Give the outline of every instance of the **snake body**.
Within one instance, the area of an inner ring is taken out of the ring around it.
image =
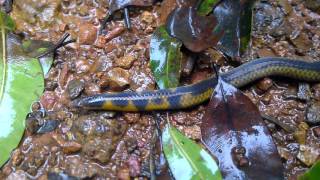
[[[202,103],[208,100],[211,96],[218,81],[216,77],[212,77],[195,84],[170,89],[166,89],[151,91],[133,92],[107,93],[85,97],[78,99],[73,102],[73,106],[88,109],[96,109],[120,111],[143,111],[160,110],[181,109],[191,107]],[[258,79],[269,76],[280,76],[287,77],[310,82],[315,82],[320,81],[320,62],[308,62],[300,60],[295,60],[284,58],[271,57],[269,58],[262,58],[251,61],[229,71],[220,75],[222,79],[236,87],[241,87]]]

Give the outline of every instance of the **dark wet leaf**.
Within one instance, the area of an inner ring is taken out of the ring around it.
[[[224,30],[224,34],[217,45],[217,48],[227,55],[231,57],[238,57],[245,51],[249,44],[251,37],[252,15],[252,8],[256,0],[224,0],[214,9],[213,14],[218,19],[218,24],[214,31],[216,32],[216,34]]]
[[[38,59],[30,56],[25,51],[22,46],[22,41],[16,36],[10,33],[7,33],[7,30],[12,30],[13,24],[14,24],[10,17],[1,12],[0,17],[1,39],[0,52],[0,112],[1,116],[0,123],[0,167],[5,163],[10,156],[11,151],[18,145],[25,129],[25,118],[30,109],[31,104],[40,96],[44,88],[44,80],[42,68]]]
[[[172,36],[182,41],[185,46],[189,49],[194,52],[199,52],[216,45],[220,38],[223,33],[223,30],[219,31],[213,31],[217,24],[217,19],[213,15],[207,16],[200,16],[197,12],[194,7],[179,7],[172,12],[169,16],[166,24],[168,33]]]
[[[220,172],[216,163],[209,153],[207,152],[198,145],[186,137],[182,134],[175,128],[169,125],[167,125],[164,130],[162,136],[163,149],[171,171],[176,180],[197,179],[208,179],[221,180],[222,178]]]
[[[151,38],[150,45],[150,55],[151,63],[150,61],[151,69],[158,85],[162,89],[169,88],[178,86],[180,77],[181,65],[182,54],[180,50],[181,46],[181,42],[174,38],[170,37],[163,26],[159,26],[154,33]]]
[[[272,140],[272,138],[261,118],[258,110],[254,104],[239,90],[219,78],[219,82],[215,89],[213,96],[208,106],[201,126],[202,140],[208,148],[219,160],[219,167],[223,175],[224,179],[283,179],[283,167],[275,145]]]
[[[153,4],[156,0],[110,0],[109,3],[109,8],[110,14],[114,14],[112,13],[118,10],[121,9],[122,9],[128,6],[152,6]]]
[[[200,15],[205,16],[203,15],[207,15],[211,12],[212,12],[214,6],[219,2],[221,1],[219,0],[203,0],[197,10]]]
[[[320,161],[317,161],[311,168],[298,178],[300,180],[319,180],[320,176]]]

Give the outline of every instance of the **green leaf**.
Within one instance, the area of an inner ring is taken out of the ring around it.
[[[164,152],[170,168],[173,175],[177,180],[199,179],[203,180],[207,179],[220,180],[223,179],[216,163],[209,153],[200,147],[200,146],[189,139],[182,134],[175,128],[169,125],[167,125],[162,135],[162,140]]]
[[[199,14],[200,15],[205,16],[203,15],[207,15],[212,11],[213,7],[221,0],[203,0],[197,10]]]
[[[169,36],[164,26],[160,26],[154,33],[151,38],[150,45],[150,55],[151,63],[150,61],[151,68],[157,83],[161,90],[162,89],[169,88],[178,86],[180,77],[181,65],[182,54],[180,50],[182,43],[176,39]]]
[[[30,57],[34,57],[34,58],[38,57],[43,54],[48,52],[49,51],[55,46],[52,42],[47,41],[35,40],[24,40],[22,44],[23,51]],[[54,56],[53,52],[39,58],[39,61],[41,65],[43,71],[44,77],[48,73],[50,68],[53,62]]]
[[[30,57],[27,53],[24,52],[21,41],[18,37],[10,33],[6,33],[6,30],[12,30],[12,23],[9,17],[5,14],[1,13],[0,16],[1,39],[0,56],[0,112],[1,116],[0,123],[0,167],[9,159],[11,151],[18,145],[23,135],[25,127],[25,119],[28,112],[30,112],[30,107],[32,102],[36,101],[43,91],[44,87],[44,83],[43,72],[38,59]]]
[[[317,161],[311,168],[298,178],[300,180],[318,180],[320,176],[320,161]]]

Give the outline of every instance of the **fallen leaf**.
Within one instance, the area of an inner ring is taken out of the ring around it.
[[[262,120],[258,110],[254,104],[249,99],[233,86],[223,81],[220,77],[216,88],[205,113],[201,127],[202,137],[202,141],[207,147],[219,160],[219,167],[222,172],[224,179],[283,179],[283,168],[280,157],[270,135]]]
[[[25,118],[30,109],[32,102],[36,101],[43,91],[44,87],[44,73],[38,59],[30,56],[28,54],[23,47],[21,39],[8,31],[13,30],[13,25],[14,23],[9,16],[1,12],[0,15],[0,20],[1,36],[0,40],[1,44],[0,49],[0,112],[1,116],[0,123],[0,167],[9,159],[11,151],[19,144],[25,129]],[[37,51],[40,49],[35,49],[32,51]]]
[[[320,161],[317,161],[313,166],[302,175],[298,177],[298,180],[318,180],[320,176]]]
[[[150,45],[150,63],[151,69],[158,85],[162,89],[176,87],[179,85],[181,66],[182,54],[180,50],[181,46],[181,42],[174,38],[170,37],[163,26],[159,26],[153,34],[151,38]]]
[[[217,34],[223,30],[224,33],[220,40],[217,44],[217,48],[224,53],[231,57],[238,57],[245,51],[249,44],[251,38],[252,16],[252,10],[255,0],[224,0],[213,10],[213,14],[217,19],[218,23],[216,27],[213,31]]]
[[[162,137],[163,149],[171,171],[176,180],[199,179],[203,180],[208,179],[221,180],[222,178],[220,172],[216,163],[209,153],[207,152],[197,144],[192,141],[179,132],[178,130],[168,124],[165,128],[163,132]]]
[[[168,17],[166,25],[168,33],[172,36],[182,41],[185,46],[190,50],[194,52],[200,52],[208,48],[216,45],[220,39],[220,38],[224,31],[217,32],[219,31],[213,31],[217,24],[217,19],[213,15],[205,16],[199,16],[195,8],[191,6],[188,7],[180,7],[175,9]]]

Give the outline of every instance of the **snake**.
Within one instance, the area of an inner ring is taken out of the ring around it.
[[[90,96],[82,97],[72,101],[73,106],[78,108],[98,110],[123,111],[129,111],[133,112],[142,111],[169,110],[175,110],[189,108],[201,104],[210,99],[215,87],[218,83],[218,79],[215,75],[209,78],[194,84],[172,88],[149,91],[133,92],[135,91],[128,91],[113,93],[104,93]],[[310,82],[316,82],[320,81],[320,61],[309,62],[287,58],[275,57],[266,57],[250,61],[230,70],[230,71],[220,74],[221,79],[230,84],[238,88],[242,87],[259,79],[270,76],[279,76]]]

